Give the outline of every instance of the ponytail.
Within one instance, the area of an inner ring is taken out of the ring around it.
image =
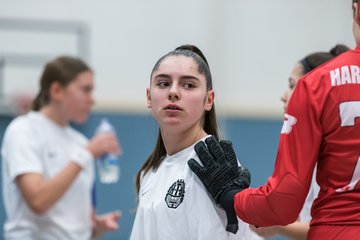
[[[39,111],[44,104],[43,100],[42,99],[42,92],[40,91],[32,103],[31,109],[34,111]]]

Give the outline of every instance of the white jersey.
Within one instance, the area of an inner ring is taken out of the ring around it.
[[[212,239],[231,240],[235,240],[247,239],[246,235],[249,231],[248,225],[239,220],[239,229],[237,234],[228,233],[225,229],[227,222],[225,211],[217,206],[211,199],[202,183],[186,164],[191,157],[199,161],[193,145],[173,155],[165,157],[159,167],[156,171],[150,171],[141,177],[139,195],[139,202],[130,240],[207,240]]]
[[[16,177],[22,174],[31,173],[38,173],[43,175],[45,179],[50,179],[57,175],[70,161],[70,155],[74,152],[84,148],[88,140],[80,133],[68,126],[64,127],[60,127],[39,112],[31,112],[26,115],[17,117],[8,127],[3,138],[2,153],[3,196],[7,217],[4,227],[4,233],[5,239],[18,240],[89,240],[91,236],[92,225],[91,218],[92,210],[91,195],[94,179],[94,168],[92,164],[81,171],[71,185],[60,199],[45,213],[41,215],[34,214],[27,206],[15,181]]]

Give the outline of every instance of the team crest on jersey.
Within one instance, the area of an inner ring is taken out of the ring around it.
[[[168,207],[171,208],[175,209],[183,202],[185,191],[185,183],[183,179],[178,179],[177,181],[172,184],[170,188],[169,188],[165,198],[165,201]]]

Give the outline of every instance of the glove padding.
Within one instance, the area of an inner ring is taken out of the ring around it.
[[[196,144],[194,148],[199,158],[203,165],[203,168],[195,159],[191,159],[187,162],[190,168],[199,178],[217,205],[218,205],[224,209],[227,215],[228,222],[226,230],[235,234],[238,229],[238,223],[234,207],[234,195],[244,189],[249,187],[250,183],[250,172],[245,168],[238,166],[238,162],[231,142],[226,140],[218,141],[212,136],[204,140],[206,141],[207,147],[202,141]]]

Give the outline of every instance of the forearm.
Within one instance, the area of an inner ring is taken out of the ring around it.
[[[45,180],[42,175],[38,174],[26,174],[22,175],[17,178],[17,182],[19,186],[26,201],[31,209],[37,214],[42,214],[45,212],[57,202],[70,186],[81,170],[81,167],[77,164],[71,161],[60,173],[51,179]]]
[[[102,231],[101,230],[99,226],[97,220],[98,222],[98,216],[96,215],[96,211],[97,210],[93,209],[92,216],[92,239],[95,239],[101,236],[104,232]]]
[[[37,214],[42,214],[55,204],[67,190],[71,185],[81,170],[90,164],[92,164],[94,158],[92,154],[86,149],[79,148],[71,154],[69,157],[71,161],[56,175],[49,179],[45,179],[44,176],[38,173],[29,173],[21,175],[16,178],[16,181],[29,207]]]
[[[48,181],[44,183],[43,187],[39,193],[39,200],[41,201],[45,211],[47,210],[57,202],[69,188],[72,184],[75,179],[81,171],[81,167],[77,164],[70,162],[60,173],[53,178]]]
[[[93,231],[92,229],[92,239],[96,239],[102,236],[106,231],[105,229],[100,226],[99,221],[99,217],[100,216],[96,215],[96,212],[94,208],[92,216]]]
[[[307,222],[294,222],[294,223],[284,226],[278,226],[278,234],[283,236],[287,237],[292,240],[306,240],[307,238],[307,233],[309,229],[309,223]]]
[[[272,179],[271,182],[259,188],[246,189],[235,195],[234,204],[237,215],[244,221],[250,224],[261,227],[265,226],[280,225],[286,225],[295,222],[302,207],[305,199],[307,191],[303,184],[290,174],[286,174],[279,181]]]
[[[283,236],[290,240],[306,240],[309,227],[309,223],[308,222],[304,223],[298,222],[298,221],[291,224],[284,226],[278,225],[266,227],[256,227],[252,225],[250,225],[251,230],[255,232],[258,235],[265,238],[270,238],[276,236]]]

